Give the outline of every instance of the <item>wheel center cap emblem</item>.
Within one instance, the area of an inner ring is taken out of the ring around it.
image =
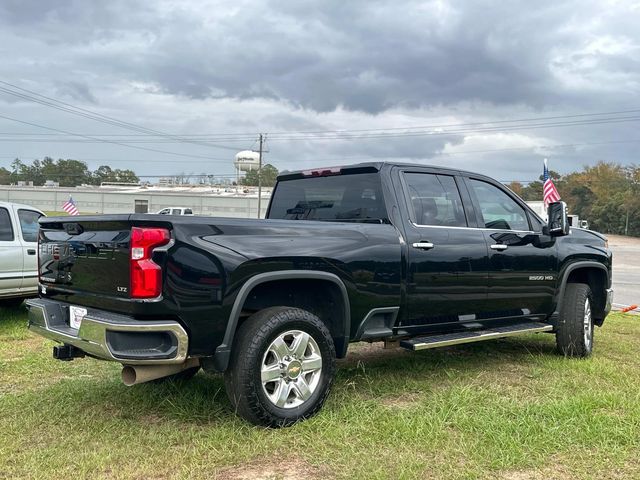
[[[287,376],[288,376],[293,379],[297,378],[300,374],[302,370],[301,363],[298,361],[292,361],[287,367]]]

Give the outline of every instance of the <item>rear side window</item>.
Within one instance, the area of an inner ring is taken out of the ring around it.
[[[425,173],[405,173],[404,176],[415,223],[419,225],[430,226],[443,226],[466,227],[467,223],[462,204],[461,198],[454,178],[450,176]]]
[[[0,241],[14,241],[14,235],[10,216],[8,210],[5,208],[0,208]]]
[[[473,193],[477,199],[483,219],[484,227],[494,229],[528,231],[530,227],[525,211],[518,203],[505,192],[496,186],[480,180],[471,179],[469,182]]]
[[[172,209],[171,214],[174,215],[179,215],[181,214],[181,210],[179,209]]]
[[[380,223],[387,220],[387,215],[383,198],[379,173],[360,173],[358,174],[293,179],[279,182],[273,195],[268,217],[272,219],[339,221],[359,221]]]
[[[187,215],[192,215],[193,213],[192,209],[188,209],[188,208],[184,210],[184,214]]]
[[[26,242],[37,242],[37,235],[39,226],[38,221],[42,214],[38,212],[29,210],[23,210],[18,210],[18,214],[23,240]]]

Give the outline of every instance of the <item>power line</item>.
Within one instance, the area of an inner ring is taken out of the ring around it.
[[[236,176],[230,173],[226,174],[198,173],[173,173],[169,174],[139,175],[134,175],[139,178],[174,178],[178,177],[199,178],[207,177],[222,178],[227,178],[234,179]],[[49,176],[53,178],[63,177],[64,178],[79,178],[84,177],[87,175],[77,174],[67,174],[50,173],[46,174],[39,174],[42,176]],[[11,175],[18,177],[33,177],[33,175],[31,174],[11,173]]]
[[[100,143],[106,143],[118,145],[130,148],[178,156],[185,157],[200,158],[209,159],[209,157],[203,155],[187,154],[156,149],[123,143],[112,140],[100,139],[86,135],[53,128],[21,120],[6,116],[0,115],[0,118],[23,124],[32,126],[69,135],[76,136],[98,141]]]
[[[586,146],[596,146],[616,144],[636,143],[640,143],[640,140],[622,140],[618,141],[596,142],[590,142],[567,144],[545,145],[533,145],[525,147],[514,147],[494,149],[469,150],[454,152],[440,152],[435,154],[434,156],[450,156],[471,154],[480,153],[488,153],[508,151],[541,149],[552,150],[556,149]]]
[[[165,160],[151,159],[147,160],[141,159],[116,159],[94,158],[90,158],[81,156],[73,158],[69,156],[59,157],[56,159],[71,160],[76,160],[86,162],[124,163],[146,162],[161,163],[167,163],[176,164],[175,160]],[[41,160],[49,155],[37,157],[18,155],[8,155],[6,156],[0,156],[0,158],[10,159],[31,160]],[[217,158],[211,158],[207,160],[193,160],[189,163],[204,163],[208,164],[219,161],[222,162],[228,162],[231,166],[232,158],[227,159]]]
[[[491,153],[511,151],[527,151],[537,149],[553,150],[565,148],[571,148],[587,146],[596,146],[620,144],[640,143],[640,140],[614,140],[616,141],[596,142],[589,142],[551,145],[532,145],[524,147],[514,147],[490,149],[467,150],[452,152],[438,152],[425,159],[435,158],[442,156],[453,156],[483,153]],[[333,158],[318,158],[316,157],[300,160],[305,161],[313,160],[319,162],[334,162],[342,160],[358,160],[381,161],[392,159],[424,160],[425,158],[420,158],[408,156],[386,156],[382,158],[371,156],[355,155],[357,156],[337,156]],[[64,159],[70,159],[89,162],[126,163],[131,163],[145,160],[138,159],[129,159],[99,158],[79,156],[75,158],[68,157]],[[34,157],[16,154],[11,155],[0,155],[0,158],[10,159],[39,160],[47,156]],[[221,158],[211,158],[207,157],[207,160],[196,160],[191,163],[209,163],[213,161],[229,162],[233,159]],[[149,161],[156,163],[175,163],[175,160],[162,160],[154,159]]]
[[[383,132],[375,134],[361,135],[348,134],[333,136],[302,136],[278,137],[274,140],[283,141],[316,140],[320,141],[329,140],[366,140],[382,138],[416,137],[423,136],[447,136],[480,133],[500,133],[523,130],[542,128],[610,124],[640,121],[640,116],[628,116],[626,117],[612,117],[608,118],[563,122],[543,123],[507,126],[501,127],[490,127],[471,129],[464,129],[445,131],[434,131],[389,133]],[[118,143],[114,140],[110,140],[94,135],[88,135],[76,133],[67,134],[85,138],[85,140],[71,139],[43,139],[39,138],[29,139],[22,138],[14,139],[0,138],[0,141],[7,141],[41,143],[53,142],[68,143]],[[139,143],[184,143],[179,140],[164,139],[160,140],[136,140],[124,139],[128,144]],[[199,141],[204,144],[209,144],[209,141]],[[54,131],[65,132],[50,128]]]
[[[312,136],[322,136],[326,134],[333,134],[338,135],[369,132],[377,132],[384,133],[388,131],[407,130],[420,130],[445,128],[503,124],[510,123],[537,122],[541,121],[611,115],[617,115],[633,113],[639,113],[640,109],[631,109],[633,110],[610,111],[568,115],[560,115],[541,117],[530,117],[513,119],[478,122],[438,124],[415,126],[388,127],[367,129],[350,129],[328,130],[304,131],[291,131],[273,132],[268,135],[273,136],[291,136],[295,135]],[[176,136],[188,138],[213,138],[222,136],[231,138],[239,136],[248,139],[255,139],[256,134],[251,132],[241,133],[228,132],[223,133],[183,134],[164,134],[171,136]],[[146,134],[91,134],[95,136],[114,136],[131,137],[150,136]],[[425,133],[423,132],[405,132],[408,133]],[[27,133],[20,133],[20,135],[30,135]]]
[[[271,138],[272,141],[324,140],[364,140],[384,138],[416,137],[427,136],[446,136],[479,133],[497,133],[542,128],[604,124],[611,124],[636,121],[640,120],[640,116],[631,116],[629,117],[614,118],[605,119],[547,123],[521,125],[502,127],[491,127],[472,129],[465,129],[446,131],[442,131],[394,133],[385,133],[366,135],[313,136],[303,137],[281,137]]]
[[[10,95],[30,101],[62,111],[103,123],[109,124],[114,126],[147,134],[171,138],[182,143],[191,143],[199,145],[203,145],[202,143],[148,128],[128,122],[123,121],[79,107],[70,104],[23,88],[5,81],[0,80],[0,83],[27,93],[22,93],[4,87],[0,87],[0,91]],[[238,147],[219,145],[207,144],[204,146],[234,150],[238,150]]]
[[[294,132],[273,132],[269,134],[272,136],[276,135],[297,134],[315,134],[365,132],[380,132],[394,130],[419,130],[451,127],[474,126],[492,124],[514,123],[530,121],[552,120],[574,118],[594,116],[615,115],[633,113],[639,113],[640,109],[633,109],[629,110],[613,111],[566,115],[561,115],[542,117],[533,117],[514,119],[492,121],[464,123],[427,125],[417,126],[387,127],[383,128],[365,129],[326,130]]]
[[[539,122],[545,120],[574,119],[600,116],[639,113],[640,109],[625,110],[539,117],[531,117],[483,122],[460,123],[361,129],[272,132],[270,137],[282,140],[307,139],[333,139],[368,138],[423,135],[441,135],[466,133],[470,130],[447,132],[415,132],[414,130],[436,129],[529,122]],[[55,108],[83,116],[89,115],[92,119],[143,133],[144,135],[159,136],[172,139],[179,142],[195,143],[207,146],[216,146],[212,143],[202,141],[204,137],[219,140],[223,137],[236,140],[243,138],[248,140],[255,139],[255,133],[216,133],[196,135],[175,135],[146,128],[129,122],[125,122],[45,96],[4,81],[0,81],[3,84],[29,94],[20,93],[0,86],[0,91]],[[587,121],[524,125],[511,125],[508,130],[528,128],[547,128],[553,126],[563,126],[607,123],[611,122],[593,118]],[[240,149],[236,147],[216,145],[220,148]],[[366,132],[373,133],[364,137],[359,136]],[[631,121],[630,117],[616,121]],[[392,133],[403,129],[404,132]],[[494,126],[493,130],[499,128]],[[484,128],[479,131],[488,130]]]

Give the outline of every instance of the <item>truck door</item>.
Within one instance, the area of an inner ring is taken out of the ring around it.
[[[0,207],[0,296],[4,296],[19,293],[22,282],[23,270],[23,259],[21,243],[15,231],[12,220],[11,213],[6,207]]]
[[[462,198],[467,197],[466,204],[470,204],[466,190],[460,190],[455,176],[442,174],[426,170],[406,170],[400,172],[400,181],[404,194],[405,230],[408,252],[408,267],[406,275],[406,298],[407,314],[402,325],[406,327],[469,321],[479,318],[487,308],[488,256],[486,241],[482,232],[476,228],[469,228],[475,220],[473,213],[466,210]]]
[[[489,279],[488,300],[492,306],[490,314],[494,317],[516,317],[550,313],[557,280],[556,261],[557,263],[556,244],[553,239],[542,235],[542,226],[532,215],[528,215],[524,207],[505,189],[498,185],[479,178],[469,177],[465,179],[474,204],[478,224],[482,227],[489,249]]]
[[[38,282],[37,245],[38,226],[39,228],[38,220],[43,214],[33,210],[18,208],[17,215],[19,227],[19,232],[22,241],[21,250],[23,258],[23,280],[20,287],[24,290],[37,290]]]

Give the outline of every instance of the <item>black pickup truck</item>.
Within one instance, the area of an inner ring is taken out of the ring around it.
[[[40,298],[28,301],[30,329],[59,343],[52,354],[61,361],[86,356],[122,363],[126,385],[161,379],[189,379],[201,369],[223,372],[228,395],[238,414],[256,424],[284,427],[318,412],[328,394],[335,371],[335,359],[345,357],[350,341],[382,341],[413,350],[486,340],[531,332],[555,333],[558,350],[566,356],[588,356],[592,350],[594,325],[601,326],[611,307],[611,254],[605,237],[590,231],[568,227],[566,207],[562,202],[550,205],[547,225],[519,197],[492,178],[460,170],[404,164],[368,163],[351,166],[285,173],[278,178],[265,220],[138,214],[41,218],[39,236],[39,268]]]

